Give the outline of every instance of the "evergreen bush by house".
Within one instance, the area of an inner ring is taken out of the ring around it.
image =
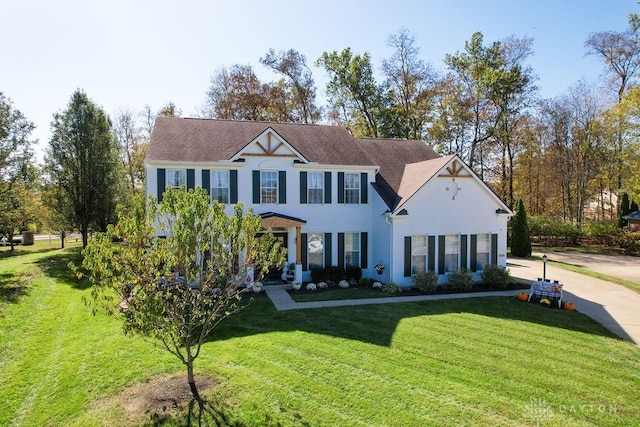
[[[512,220],[512,228],[511,251],[512,255],[520,257],[527,257],[531,256],[531,240],[524,203],[521,198],[516,201],[515,210],[516,212]]]
[[[483,282],[487,285],[494,286],[505,289],[513,282],[513,280],[508,269],[506,269],[497,265],[487,265],[482,272],[481,275]]]
[[[459,269],[461,270],[456,270],[450,273],[447,278],[447,283],[450,288],[456,290],[471,290],[473,287],[473,282],[472,273],[465,269]]]
[[[437,286],[438,278],[434,271],[429,271],[425,272],[420,272],[416,274],[411,278],[415,286],[421,291],[428,294],[433,293],[437,290]]]

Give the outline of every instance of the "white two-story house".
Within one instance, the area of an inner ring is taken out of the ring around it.
[[[233,204],[240,201],[263,217],[263,227],[273,233],[288,249],[288,263],[295,263],[296,280],[309,281],[313,267],[356,266],[363,270],[363,276],[404,286],[411,285],[411,275],[420,271],[431,270],[440,274],[440,282],[445,283],[448,272],[463,268],[478,273],[488,264],[506,266],[507,222],[512,212],[457,155],[441,157],[423,141],[354,138],[346,129],[336,126],[158,117],[156,121],[145,160],[147,193],[160,199],[167,186],[192,188],[198,186],[207,189],[212,198],[226,204],[231,214]],[[385,266],[381,275],[376,272],[375,265]]]

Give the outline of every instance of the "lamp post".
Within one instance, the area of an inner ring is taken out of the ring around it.
[[[542,257],[543,263],[543,281],[546,281],[546,263],[548,258],[546,254],[545,253]]]

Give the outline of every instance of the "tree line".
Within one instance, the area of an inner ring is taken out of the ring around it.
[[[488,43],[481,32],[473,33],[461,50],[444,56],[445,70],[438,70],[420,58],[420,47],[414,35],[404,28],[387,38],[393,53],[376,68],[369,53],[355,53],[349,48],[324,53],[310,65],[304,55],[293,49],[277,52],[271,48],[258,62],[279,76],[277,81],[261,82],[251,65],[237,64],[215,70],[197,115],[206,118],[271,121],[312,124],[325,123],[344,126],[356,137],[423,140],[442,155],[457,154],[511,207],[521,197],[532,215],[546,215],[580,227],[585,219],[613,220],[620,214],[619,196],[626,192],[633,200],[640,199],[640,148],[637,136],[640,130],[640,90],[636,85],[640,60],[639,16],[631,13],[626,30],[591,33],[585,42],[585,52],[601,59],[605,72],[600,86],[580,80],[553,99],[541,99],[536,84],[537,76],[527,61],[533,54],[533,38],[512,36]],[[156,115],[180,116],[183,112],[171,102],[155,113],[147,106],[140,110],[126,109],[115,112],[112,119],[81,90],[74,92],[66,109],[55,114],[44,167],[33,165],[33,124],[0,92],[0,233],[9,236],[33,222],[44,222],[41,226],[61,234],[72,229],[81,230],[84,244],[90,230],[102,230],[115,219],[115,206],[143,190],[145,149]],[[327,74],[326,105],[319,105],[312,67]]]

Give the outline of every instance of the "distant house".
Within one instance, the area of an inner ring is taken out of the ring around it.
[[[640,231],[640,211],[636,211],[622,217],[623,219],[627,220],[628,224],[628,229],[633,232],[637,232]]]
[[[288,263],[295,263],[295,280],[309,281],[312,268],[334,266],[362,268],[365,277],[406,286],[411,284],[411,275],[429,269],[438,273],[443,284],[448,273],[463,268],[478,273],[488,264],[506,266],[506,238],[507,222],[512,212],[460,158],[454,155],[441,157],[422,141],[354,138],[345,128],[333,126],[158,117],[152,133],[145,162],[147,192],[160,200],[167,186],[192,188],[199,185],[207,190],[212,198],[228,205],[229,214],[233,204],[240,201],[262,216],[264,228],[271,231],[288,249]]]

